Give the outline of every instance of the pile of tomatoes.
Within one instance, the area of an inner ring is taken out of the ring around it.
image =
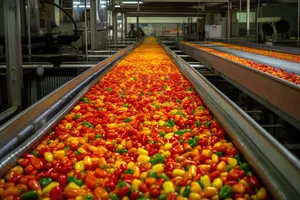
[[[276,52],[268,50],[259,49],[248,47],[236,45],[229,44],[225,43],[217,42],[211,42],[209,43],[215,44],[220,46],[224,46],[230,48],[231,48],[248,52],[262,55],[271,57],[280,59],[289,61],[296,62],[300,63],[300,55],[284,53],[280,52]]]
[[[193,200],[206,199],[250,199],[259,200],[268,199],[268,193],[249,165],[239,153],[238,149],[229,141],[225,139],[225,132],[202,102],[190,83],[179,71],[154,38],[146,38],[144,42],[129,55],[120,62],[85,94],[83,98],[35,148],[18,159],[18,164],[7,172],[5,176],[0,180],[0,199],[26,199],[59,200],[65,199],[86,200],[100,199],[145,200],[149,199],[170,200],[189,199]]]
[[[300,84],[300,76],[293,73],[290,73],[282,69],[278,69],[274,67],[259,63],[249,60],[236,56],[216,50],[210,48],[187,42],[184,42],[187,44],[195,47],[205,51],[219,56],[233,61],[241,64],[245,66],[253,68],[269,74],[285,80],[295,84]],[[257,53],[256,51],[252,50],[247,50],[247,51],[255,53]],[[268,54],[262,54],[264,55],[271,56]],[[232,46],[228,46],[228,47],[233,48]],[[239,47],[233,47],[237,49]],[[263,50],[259,50],[257,51],[261,51]]]

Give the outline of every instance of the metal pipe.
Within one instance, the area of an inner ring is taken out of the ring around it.
[[[231,32],[231,2],[232,1],[228,0],[228,4],[227,17],[227,40],[230,40]]]
[[[259,30],[258,21],[259,16],[260,4],[260,0],[258,0],[257,3],[257,7],[256,22],[256,42],[259,43],[259,36],[258,38],[259,34]]]
[[[1,113],[0,114],[0,123],[12,115],[18,111],[19,107],[17,106],[13,106],[3,112]]]
[[[118,12],[114,11],[112,13],[112,18],[113,32],[113,43],[116,44],[117,42],[117,32],[118,34],[117,29],[117,13]]]
[[[84,3],[84,16],[85,32],[85,52],[86,60],[88,60],[88,56],[87,58],[88,52],[88,34],[87,19],[87,0],[85,0]]]
[[[6,55],[7,71],[6,69],[7,77],[7,84],[8,102],[10,107],[15,106],[21,107],[22,103],[22,74],[23,76],[22,67],[22,56],[21,33],[21,28],[20,5],[20,0],[3,0],[4,20],[5,39]]]
[[[124,40],[124,14],[122,11],[121,16],[121,40]]]
[[[299,37],[300,27],[300,0],[298,0],[298,11],[297,26],[297,47],[299,47],[299,39],[300,35]]]
[[[91,42],[91,49],[96,49],[96,45],[98,41],[96,39],[97,26],[96,13],[96,0],[90,0],[90,26]]]
[[[125,38],[127,38],[127,17],[125,13],[125,23],[124,24],[125,28],[124,26],[125,32]]]
[[[247,36],[251,35],[250,34],[250,0],[247,0],[247,15],[246,22],[247,32]]]
[[[28,59],[30,63],[31,61],[31,53],[32,55],[31,48],[31,0],[27,0],[27,27],[28,43]]]

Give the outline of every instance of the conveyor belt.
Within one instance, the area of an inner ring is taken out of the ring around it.
[[[193,46],[183,43],[177,43],[178,48],[198,61],[211,68],[218,74],[253,98],[288,122],[292,124],[300,130],[300,109],[299,105],[300,99],[300,87],[284,80],[263,72],[259,70],[248,67],[241,64],[208,52],[202,50]]]
[[[133,150],[129,146],[121,141],[118,142],[107,138],[114,138],[108,129],[122,127],[129,127],[126,125],[127,121],[130,126],[141,128],[135,131],[123,132],[119,128],[116,136],[118,137],[122,134],[126,133],[123,140],[124,140],[130,136],[137,134],[137,138],[134,138],[138,143],[137,147],[144,147],[150,151],[151,148],[147,148],[147,145],[156,146],[158,142],[160,151],[167,154],[156,156],[152,154],[150,159],[143,149],[138,150],[138,155],[143,156],[139,162],[142,163],[147,160],[144,164],[148,164],[150,162],[145,158],[149,158],[154,167],[150,168],[157,173],[151,173],[152,174],[150,178],[161,177],[161,173],[164,172],[171,177],[177,177],[182,178],[183,175],[189,173],[195,178],[197,174],[201,175],[196,180],[200,179],[202,184],[195,183],[200,190],[197,190],[199,194],[195,194],[191,195],[199,197],[202,196],[212,197],[212,192],[216,197],[220,196],[221,198],[232,197],[231,192],[220,191],[225,190],[231,187],[212,183],[213,187],[210,186],[210,182],[206,179],[211,179],[216,180],[204,174],[206,173],[212,176],[213,162],[219,160],[215,163],[222,164],[215,167],[222,171],[227,178],[226,181],[224,178],[224,184],[229,184],[236,185],[236,187],[247,187],[234,182],[230,182],[231,176],[228,175],[223,165],[236,168],[230,170],[228,174],[234,174],[236,169],[243,175],[237,175],[245,181],[250,180],[250,187],[254,187],[252,193],[261,198],[266,195],[262,188],[252,182],[254,177],[250,174],[248,179],[244,174],[250,172],[248,168],[240,163],[238,158],[231,158],[238,153],[228,153],[234,149],[227,141],[222,139],[223,143],[213,144],[212,138],[224,138],[222,131],[220,132],[214,132],[222,129],[218,125],[212,118],[209,118],[209,111],[204,107],[207,106],[212,111],[225,129],[232,138],[234,142],[240,149],[243,154],[252,165],[255,170],[259,175],[272,193],[272,196],[277,199],[298,199],[300,196],[300,188],[297,187],[300,183],[299,173],[300,169],[299,161],[285,150],[280,144],[268,136],[266,132],[259,127],[236,107],[230,101],[193,69],[185,64],[180,57],[170,53],[165,46],[161,45],[165,50],[176,62],[181,70],[191,82],[197,91],[203,98],[205,106],[198,106],[203,103],[197,99],[196,94],[190,86],[191,86],[177,71],[178,71],[172,63],[170,63],[168,57],[157,57],[160,59],[154,59],[151,63],[156,65],[143,68],[139,68],[139,63],[135,63],[132,67],[135,67],[130,75],[125,72],[128,67],[125,63],[128,63],[135,59],[142,59],[143,65],[145,65],[153,53],[146,45],[145,51],[137,51],[137,54],[146,55],[143,60],[143,56],[135,56],[129,57],[133,60],[127,60],[116,67],[124,70],[118,70],[112,71],[103,82],[97,83],[93,89],[89,90],[98,80],[97,77],[94,79],[85,87],[80,91],[76,91],[75,97],[64,107],[56,113],[54,117],[50,119],[47,123],[43,124],[41,128],[21,145],[6,156],[0,161],[0,173],[2,176],[4,172],[16,162],[16,158],[22,156],[27,151],[31,149],[45,136],[48,131],[52,129],[54,125],[59,124],[53,133],[49,134],[43,144],[49,145],[56,140],[58,136],[64,136],[64,134],[73,134],[71,130],[75,133],[69,142],[75,141],[76,137],[82,136],[80,140],[81,146],[78,146],[78,151],[69,146],[69,148],[72,148],[71,153],[78,156],[78,152],[86,156],[83,158],[74,160],[76,161],[75,167],[79,172],[78,176],[68,180],[76,184],[80,184],[78,179],[82,179],[87,186],[81,188],[84,192],[86,187],[95,187],[95,184],[91,185],[86,183],[93,180],[86,178],[81,178],[85,173],[81,173],[84,169],[83,165],[88,168],[92,162],[92,161],[85,157],[94,155],[93,152],[96,152],[98,157],[93,158],[105,157],[110,161],[106,161],[111,164],[103,168],[109,167],[109,170],[112,164],[114,164],[115,160],[111,161],[111,159],[116,157],[120,159],[122,153],[127,154],[129,150]],[[106,112],[110,113],[109,117],[123,121],[119,124],[115,122],[115,123],[102,122],[92,126],[92,122],[80,121],[81,125],[77,123],[72,123],[78,127],[76,129],[72,129],[72,124],[68,123],[84,117],[82,115],[76,116],[80,109],[89,109],[85,105],[92,103],[90,112],[92,112],[94,107],[100,112],[96,120],[106,120],[110,121],[105,114],[98,106],[103,102],[105,92],[111,92],[111,88],[106,86],[113,85],[116,95],[120,93],[122,98],[126,98],[126,94],[127,90],[133,92],[130,97],[135,100],[128,100],[128,103],[124,104],[123,100],[119,100],[112,95],[106,95],[111,98],[105,102],[110,103],[114,102],[119,109],[115,112],[111,112],[115,109],[114,106],[110,107],[105,106]],[[206,156],[202,148],[206,149],[206,146],[210,146],[207,156],[212,159],[208,162],[206,157],[202,162],[197,156],[194,162],[199,163],[199,169],[195,171],[197,168],[193,163],[188,170],[192,172],[184,172],[182,162],[178,163],[176,159],[183,158],[178,156],[185,152],[188,160],[197,155],[191,154],[195,150],[188,149],[180,150],[174,147],[182,146],[179,141],[180,136],[176,137],[174,136],[178,134],[183,136],[181,138],[188,137],[188,140],[181,141],[184,145],[187,144],[194,148],[201,144],[201,149],[195,149],[201,151],[203,156]],[[158,113],[147,120],[145,120],[143,115],[149,116],[149,109],[161,108],[160,102],[150,102],[148,101],[155,98],[150,97],[153,93],[158,94],[158,99],[160,96],[164,99],[168,99],[170,97],[182,98],[182,102],[178,98],[176,101],[179,106],[178,107],[171,107],[172,110],[168,113],[162,113],[162,111],[166,112],[169,108],[170,103],[175,103],[173,98],[169,99],[173,102],[166,102],[167,106]],[[161,190],[159,190],[159,194],[165,197],[168,195],[169,197],[174,196],[175,189],[174,185],[179,185],[175,179],[173,184],[169,182],[169,178],[165,175],[163,179],[164,183]],[[134,165],[129,163],[127,166],[129,169],[125,171],[124,166],[116,169],[116,165],[113,171],[122,170],[121,173],[128,174],[133,174],[133,179],[142,179],[147,177],[147,172],[145,177],[138,175],[136,177],[137,171],[136,167],[140,167],[142,170],[143,165],[139,164]],[[174,162],[180,165],[181,169],[173,170],[171,175],[169,175],[170,171],[163,169],[166,159],[163,157],[169,157],[174,159]],[[123,180],[125,183],[119,183],[117,178],[117,182],[106,186],[108,188],[112,187],[114,189],[118,183],[118,190],[110,190],[107,192],[117,192],[117,196],[121,197],[125,196],[118,192],[124,187],[130,187],[132,179],[130,182]],[[132,181],[132,188],[127,188],[126,195],[131,191],[140,190],[147,194],[145,187],[150,187],[152,185],[160,186],[155,182],[150,183],[145,181],[145,186],[136,188]],[[94,137],[99,138],[104,137],[106,141],[99,139],[100,144],[97,143],[97,139],[91,139],[90,135],[102,129],[97,125],[106,125],[105,133],[100,132]],[[123,115],[118,113],[122,111],[126,111],[129,104],[137,105],[136,110],[131,111],[125,120]],[[189,196],[196,187],[189,189],[184,189],[184,192],[179,192],[181,196]],[[109,178],[99,181],[98,179],[98,184],[102,186],[104,182],[114,181],[115,179],[111,173]],[[187,124],[177,125],[179,118],[183,119],[189,126],[192,130],[181,129],[183,127],[187,127]],[[126,83],[120,83],[110,84],[110,81],[114,81],[117,77],[127,81]],[[111,154],[109,155],[99,153],[104,144]],[[150,67],[155,67],[157,73],[153,77],[142,76],[148,73],[153,73],[153,71]],[[171,131],[173,131],[162,137],[162,133],[158,133],[156,129],[161,129]],[[133,82],[131,84],[127,82],[140,80],[138,86],[145,88],[142,90],[138,90],[141,88],[132,88],[132,86],[138,85]],[[58,149],[56,148],[54,160],[59,160],[60,156],[65,156],[65,154],[57,153]],[[30,160],[31,165],[38,158],[31,159],[35,153],[32,152],[32,155],[26,155]],[[202,144],[203,141],[199,139],[205,139],[206,134],[210,139],[211,141],[206,144]],[[137,118],[141,118],[144,123],[136,124],[134,122]],[[100,193],[93,191],[93,195],[104,195],[103,187]],[[71,110],[73,108],[72,112],[64,118],[64,121],[59,121],[63,116]],[[82,100],[83,103],[77,103],[81,97],[86,94],[86,98]],[[154,193],[150,192],[151,196],[154,198],[158,197],[157,192]],[[83,126],[88,128],[86,133],[80,131]],[[226,144],[226,151],[217,148]],[[173,94],[172,87],[179,89],[183,87],[183,90],[176,90]],[[178,86],[178,81],[179,79],[183,85],[189,87]],[[181,97],[177,96],[182,91],[186,95]],[[156,83],[163,84],[163,87],[157,88]],[[149,119],[159,120],[158,125]],[[144,105],[137,102],[137,101],[143,101],[148,102]],[[167,152],[169,149],[174,155],[171,157]],[[239,194],[234,190],[233,190],[235,199]],[[134,154],[129,159],[136,159],[134,152],[130,152]],[[103,178],[103,172],[100,176],[97,172],[96,175],[98,177]],[[65,191],[65,195],[74,195],[74,193],[69,193]],[[193,110],[188,111],[191,106],[197,110],[191,111]],[[41,149],[37,148],[36,150],[39,156]],[[202,193],[200,185],[204,184],[204,188]],[[102,94],[90,92],[92,91],[99,92],[103,90]],[[180,106],[183,101],[185,102],[192,101],[181,106]],[[46,194],[47,192],[46,186],[42,193]],[[170,148],[166,146],[167,142],[171,144]],[[44,155],[46,160],[50,159],[52,158]],[[175,115],[176,122],[170,115]],[[27,165],[21,162],[20,165],[26,167]],[[226,160],[221,162],[219,156]],[[155,50],[160,48],[156,45],[154,45]],[[167,84],[168,80],[173,81],[173,83]],[[91,175],[88,177],[93,177],[93,174],[86,173],[87,175]],[[73,167],[63,170],[73,170]],[[190,134],[182,135],[190,132],[194,133],[186,136]],[[87,150],[91,154],[84,154]],[[163,54],[160,49],[157,53]],[[103,99],[98,103],[98,98]],[[112,150],[117,147],[117,152]],[[61,183],[56,183],[56,186],[61,185]],[[151,92],[149,92],[149,88],[153,88]],[[198,123],[196,123],[195,119],[199,119]],[[213,158],[211,154],[218,156]],[[206,166],[202,165],[205,160]],[[207,165],[211,166],[208,171]],[[142,94],[143,95],[134,95],[137,93]],[[102,172],[98,166],[95,167]],[[259,189],[257,193],[254,188]],[[137,192],[139,198],[141,193]],[[169,134],[172,136],[168,139],[168,135]],[[70,150],[67,147],[64,151]],[[146,97],[144,92],[148,92]],[[194,97],[190,99],[186,96]],[[137,115],[142,113],[142,117]],[[184,119],[185,114],[188,119]],[[171,143],[173,137],[175,141]],[[76,185],[71,187],[76,189]],[[161,136],[163,139],[156,138]],[[192,178],[186,177],[191,181]],[[85,191],[82,196],[87,194]],[[86,140],[90,141],[88,145]],[[137,116],[129,117],[136,114]],[[145,166],[146,171],[149,169]],[[164,70],[164,74],[160,73]],[[166,91],[166,95],[162,94]],[[146,137],[142,137],[143,133]],[[162,145],[165,141],[166,145]],[[98,144],[98,148],[94,146]],[[150,169],[148,171],[150,177]],[[117,172],[113,174],[117,176]],[[141,173],[139,168],[138,173]],[[59,195],[57,194],[49,194],[52,195]],[[61,145],[59,143],[55,146]],[[125,177],[132,177],[129,175]],[[77,129],[80,133],[76,132]],[[194,121],[192,121],[194,115]],[[180,130],[178,133],[178,127]],[[79,135],[83,133],[85,135]],[[202,169],[203,173],[200,173]],[[188,185],[191,183],[185,183]],[[180,187],[178,186],[177,191]],[[223,151],[225,152],[220,154]]]
[[[266,56],[256,54],[243,51],[237,50],[231,48],[219,46],[215,44],[199,44],[199,45],[211,48],[222,52],[229,53],[236,56],[250,60],[260,63],[275,67],[275,68],[280,69],[282,69],[288,72],[298,74],[296,75],[300,75],[300,63],[297,63],[289,61],[273,58]]]

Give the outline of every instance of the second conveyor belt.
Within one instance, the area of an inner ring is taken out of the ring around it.
[[[299,81],[299,75],[294,75],[287,72],[281,71],[273,67],[266,66],[254,61],[242,58],[241,57],[203,46],[208,44],[199,43],[195,44],[182,42],[177,44],[179,49],[203,64],[213,69],[218,74],[235,86],[245,92],[260,103],[300,130],[300,109],[299,105],[300,97],[300,85],[294,83]],[[249,56],[253,54],[239,51],[243,55]],[[273,58],[269,57],[267,62],[273,62]],[[281,60],[281,62],[290,62],[288,61]],[[294,65],[299,65],[299,63],[294,63]],[[256,55],[253,57],[260,56],[262,55]],[[231,51],[237,52],[231,49],[229,50]]]
[[[290,73],[293,73],[297,75],[300,75],[300,63],[290,61],[271,57],[257,54],[249,52],[238,50],[224,46],[221,46],[217,44],[211,43],[207,44],[205,43],[200,45],[206,47],[213,49],[233,55],[250,60],[254,61],[255,62],[260,63],[277,68],[278,69],[282,69]]]
[[[203,95],[203,90],[209,87],[203,78],[200,87],[195,85],[195,80],[201,77],[183,66],[173,57],[183,73],[188,76],[193,85],[181,74],[163,50],[154,39],[150,38],[122,61],[88,91],[77,105],[54,127],[49,127],[53,130],[29,153],[24,154],[22,159],[18,160],[19,165],[8,172],[6,176],[6,181],[14,180],[17,185],[19,179],[15,179],[15,175],[35,174],[32,180],[47,178],[39,183],[41,188],[28,186],[32,190],[19,195],[31,196],[33,200],[39,195],[46,196],[75,198],[75,196],[118,199],[127,196],[131,199],[135,199],[143,197],[157,199],[174,198],[178,196],[196,199],[207,197],[224,199],[228,197],[239,198],[254,195],[253,198],[266,199],[268,194],[245,160],[239,158],[237,149],[231,142],[224,139],[224,130],[213,118],[206,106],[211,109],[231,136],[239,132],[233,139],[240,150],[258,173],[270,190],[275,198],[284,199],[291,197],[299,197],[296,184],[298,180],[287,180],[286,175],[282,173],[283,167],[289,170],[287,176],[297,178],[299,174],[297,167],[293,168],[294,158],[288,159],[284,166],[275,162],[271,163],[267,156],[263,152],[251,158],[251,155],[261,149],[254,146],[244,134],[255,129],[254,125],[250,127],[237,127],[237,122],[231,121],[235,116],[223,117],[230,113],[222,113],[220,101],[226,102],[225,98],[211,87],[211,94],[204,95],[202,100],[195,91]],[[277,152],[277,161],[282,161],[285,152],[275,148],[282,148],[275,142],[270,144],[265,141],[265,145],[274,145],[270,151]],[[56,178],[52,173],[59,173],[67,175],[69,184]],[[266,135],[254,135],[265,132],[252,131],[253,137],[261,136],[261,141],[265,140]],[[16,149],[1,161],[5,161],[19,149]],[[1,181],[0,188],[7,188],[5,181]],[[213,95],[220,95],[214,100],[207,101]],[[246,123],[241,116],[239,125]],[[18,187],[10,184],[11,190]],[[231,115],[239,115],[238,110]],[[227,103],[224,107],[233,107]],[[28,138],[29,142],[36,137]],[[1,170],[6,167],[1,164]],[[49,168],[53,170],[47,174]],[[248,126],[252,125],[248,120]],[[4,192],[3,195],[10,195]]]

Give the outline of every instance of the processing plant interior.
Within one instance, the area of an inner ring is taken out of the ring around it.
[[[1,0],[0,8],[0,200],[211,200],[300,200],[300,124],[300,0],[75,0]]]

